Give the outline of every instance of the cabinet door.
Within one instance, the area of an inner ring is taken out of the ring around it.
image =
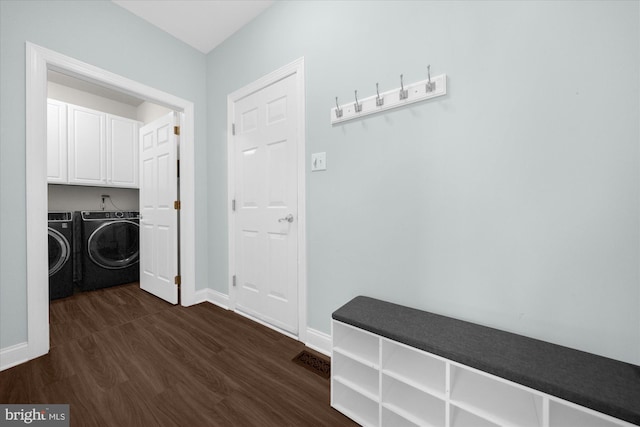
[[[68,105],[68,134],[69,152],[68,163],[70,184],[101,185],[106,184],[105,113],[73,105]]]
[[[47,179],[49,183],[68,183],[67,166],[67,108],[65,103],[53,100],[48,100],[47,107]]]
[[[138,134],[139,124],[137,121],[111,115],[107,115],[107,180],[109,185],[119,187],[128,187],[139,188]]]

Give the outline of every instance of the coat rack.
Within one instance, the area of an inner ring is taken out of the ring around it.
[[[400,87],[380,94],[378,85],[376,82],[376,94],[362,99],[358,99],[358,92],[356,89],[354,95],[355,102],[339,105],[337,96],[335,99],[336,107],[331,108],[331,114],[330,118],[331,124],[339,123],[376,113],[384,111],[441,96],[446,94],[446,87],[447,81],[446,74],[442,74],[434,77],[430,77],[430,66],[427,67],[427,79],[404,86],[403,75],[400,75]]]

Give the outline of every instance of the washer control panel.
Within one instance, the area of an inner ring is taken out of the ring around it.
[[[82,211],[82,220],[109,220],[132,219],[139,219],[139,212],[135,211]]]

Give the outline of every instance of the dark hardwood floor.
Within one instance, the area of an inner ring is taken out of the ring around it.
[[[329,406],[330,381],[292,362],[292,358],[304,348],[302,344],[234,313],[206,303],[189,307],[173,306],[141,290],[136,283],[80,294],[50,303],[51,349],[49,354],[0,373],[0,403],[70,403],[71,426],[348,426],[357,425]]]

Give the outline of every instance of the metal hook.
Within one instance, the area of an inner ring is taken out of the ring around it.
[[[335,109],[336,118],[341,118],[343,114],[343,112],[341,108],[339,107],[338,102],[338,98],[336,95],[335,99],[336,103],[336,111]]]
[[[357,90],[355,90],[355,101],[356,101],[354,105],[355,109],[355,112],[361,112],[362,110],[362,104],[358,103],[357,92]]]
[[[408,97],[408,89],[404,89],[403,82],[403,76],[401,73],[400,77],[401,81],[401,89],[399,95],[399,99],[402,100],[407,99]]]
[[[428,74],[428,81],[426,85],[426,91],[427,93],[431,92],[435,90],[435,82],[433,82],[431,81],[430,72],[430,65],[427,66]]]
[[[380,97],[378,85],[378,83],[376,83],[376,90],[377,94],[376,103],[377,106],[383,106],[384,104],[384,99]]]

